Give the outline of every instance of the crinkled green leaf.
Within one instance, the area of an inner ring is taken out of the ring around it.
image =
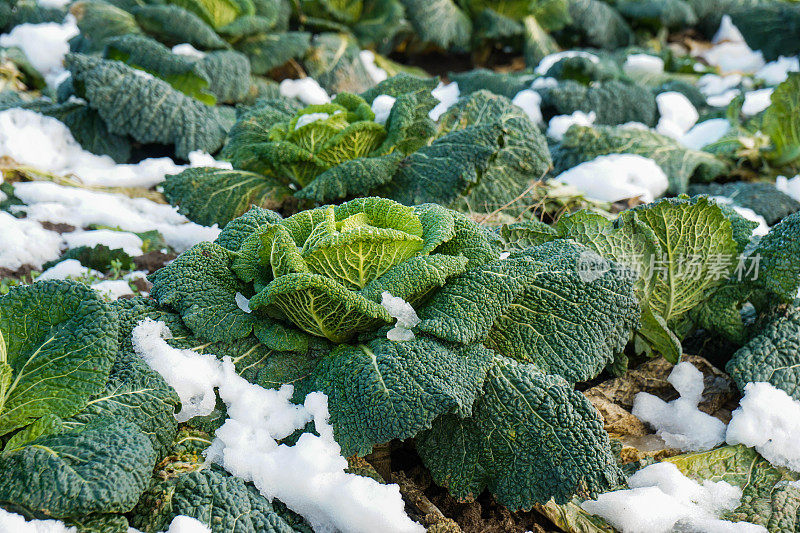
[[[437,416],[447,413],[468,416],[472,410],[472,405],[480,391],[491,360],[490,352],[481,346],[457,347],[425,337],[403,342],[395,342],[379,337],[363,344],[341,346],[323,359],[314,371],[308,383],[302,386],[303,391],[321,390],[328,396],[334,435],[345,456],[369,454],[374,446],[395,439],[405,440],[428,428]]]
[[[238,41],[235,45],[236,50],[244,54],[249,58],[253,74],[263,75],[276,68],[286,64],[289,60],[302,58],[309,48],[311,35],[305,32],[285,32],[283,33],[258,34],[246,37]]]
[[[763,130],[771,139],[774,151],[771,155],[776,166],[781,166],[795,162],[800,156],[800,96],[800,73],[789,73],[787,80],[780,84],[771,95],[771,104],[766,110],[763,121]],[[800,24],[800,12],[798,12],[798,21]]]
[[[428,42],[447,50],[451,49],[459,51],[468,49],[472,32],[472,23],[467,14],[463,12],[453,0],[404,0],[407,15],[416,33],[423,42]]]
[[[208,226],[216,224],[222,227],[254,206],[270,209],[279,209],[292,192],[286,185],[273,177],[240,170],[232,170],[209,167],[191,167],[176,175],[168,175],[164,184],[164,195],[170,203],[179,207],[179,212],[194,222]]]
[[[173,262],[152,274],[148,277],[153,284],[151,294],[160,304],[171,308],[178,312],[187,326],[198,336],[214,341],[228,341],[248,336],[251,332],[256,318],[239,308],[236,301],[236,293],[247,293],[246,285],[236,277],[231,268],[234,257],[233,253],[215,243],[201,242],[182,254]]]
[[[800,284],[800,264],[797,260],[799,243],[798,237],[800,233],[800,214],[796,213],[787,217],[780,223],[773,227],[769,233],[761,239],[758,245],[751,255],[757,259],[757,279],[752,280],[754,284],[780,296],[783,300],[790,301],[797,297]]]
[[[166,44],[174,45],[184,43],[188,43],[199,49],[209,49],[213,50],[227,48],[227,44],[208,24],[195,14],[175,5],[144,5],[135,7],[131,11],[142,30]]]
[[[0,479],[0,500],[27,515],[43,515],[56,518],[86,515],[92,513],[127,512],[134,506],[145,489],[156,460],[156,454],[148,438],[131,422],[124,419],[100,418],[81,428],[41,438],[26,446],[0,455],[0,468],[4,474]]]
[[[512,510],[530,508],[536,503],[544,503],[553,498],[559,503],[565,502],[576,493],[587,495],[611,489],[623,480],[599,416],[586,398],[572,389],[560,377],[542,374],[531,365],[523,365],[504,358],[496,358],[493,366],[489,369],[482,396],[477,400],[471,417],[463,419],[455,415],[444,415],[434,421],[432,429],[416,437],[417,450],[436,482],[445,487],[458,499],[475,500],[487,487],[500,503]]]
[[[91,396],[102,390],[116,355],[116,338],[118,323],[115,316],[97,293],[83,284],[69,281],[43,281],[30,285],[17,286],[0,299],[0,339],[4,340],[5,352],[0,354],[0,362],[3,366],[0,390],[0,434],[4,435],[15,429],[25,426],[46,415],[55,415],[63,418],[73,415],[85,407]]]
[[[360,49],[356,42],[346,34],[328,33],[315,35],[311,42],[311,46],[303,60],[303,64],[309,76],[313,77],[329,94],[339,94],[345,92],[360,93],[371,87],[374,83],[360,58]]]
[[[230,222],[220,233],[215,242],[221,246],[231,251],[237,251],[246,237],[261,228],[280,222],[283,218],[277,213],[273,211],[259,207],[253,207],[241,216]]]

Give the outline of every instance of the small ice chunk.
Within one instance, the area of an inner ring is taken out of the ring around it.
[[[596,55],[589,52],[577,50],[568,50],[547,55],[541,60],[535,69],[535,74],[544,75],[557,63],[562,59],[576,57],[585,57],[594,63],[598,63],[599,59]]]
[[[189,152],[188,159],[191,167],[210,167],[224,169],[233,169],[232,164],[228,161],[217,160],[211,155],[201,150],[196,150]]]
[[[239,309],[249,314],[253,312],[251,311],[249,304],[249,299],[239,292],[235,293],[235,301]]]
[[[800,432],[800,402],[794,400],[784,391],[767,382],[747,383],[744,390],[744,396],[740,401],[739,407],[734,411],[727,430],[726,439],[728,444],[743,444],[749,447],[753,447],[772,464],[789,468],[795,471],[800,471]]]
[[[640,198],[645,202],[650,202],[665,193],[668,187],[668,180],[663,170],[651,159],[636,154],[610,154],[579,164],[556,177],[555,181],[573,186],[586,196],[602,202],[614,202],[631,198]]]
[[[431,92],[432,96],[440,101],[429,113],[429,119],[436,121],[451,107],[457,102],[460,96],[460,90],[457,82],[453,82],[446,84],[440,82],[438,86],[433,90]]]
[[[183,43],[174,46],[171,51],[175,54],[184,56],[195,59],[202,59],[206,57],[206,53],[196,49],[195,47],[188,43]]]
[[[174,416],[180,422],[184,422],[196,416],[203,416],[211,414],[216,404],[216,395],[214,388],[217,383],[216,377],[220,372],[221,361],[190,350],[180,350],[171,348],[163,339],[173,338],[170,329],[163,323],[148,318],[141,321],[132,332],[132,344],[135,351],[150,367],[161,375],[170,386],[174,388],[181,401],[182,410]]]
[[[731,103],[740,93],[740,91],[736,89],[732,89],[716,95],[709,96],[706,99],[707,104],[712,107],[725,107]]]
[[[680,143],[689,148],[696,150],[700,150],[704,147],[721,139],[731,128],[730,122],[726,119],[722,118],[714,118],[698,123],[678,139]]]
[[[56,232],[44,229],[39,222],[25,219],[19,219],[4,211],[0,211],[0,267],[16,270],[25,265],[29,265],[36,269],[40,269],[44,263],[58,258],[61,254],[62,237]]]
[[[669,91],[661,93],[656,96],[656,100],[660,116],[656,130],[660,133],[675,138],[680,138],[695,125],[699,117],[698,112],[686,96],[679,92]]]
[[[533,80],[530,88],[536,90],[541,89],[552,88],[558,86],[558,80],[552,77],[541,76]]]
[[[771,104],[771,96],[774,90],[773,88],[767,88],[746,92],[744,101],[741,112],[748,116],[753,116],[768,108]]]
[[[591,126],[596,119],[596,115],[594,111],[590,111],[588,114],[581,111],[576,111],[569,115],[558,115],[554,116],[550,119],[547,131],[547,135],[553,139],[560,141],[568,130],[572,125],[587,126]]]
[[[115,300],[122,296],[131,296],[135,294],[126,280],[121,279],[117,280],[105,280],[91,285],[91,288],[101,293],[105,297],[110,300]]]
[[[640,130],[649,130],[649,127],[643,123],[636,121],[631,121],[618,125],[619,128],[633,129]]]
[[[376,65],[376,55],[370,50],[361,50],[359,53],[359,57],[362,64],[372,80],[376,84],[388,79],[388,73],[383,69]]]
[[[396,101],[396,98],[389,95],[379,95],[373,100],[371,108],[375,116],[375,122],[381,124],[385,124],[388,119],[392,109]]]
[[[387,339],[397,341],[407,341],[415,339],[412,329],[418,325],[420,320],[414,309],[410,304],[399,297],[395,297],[387,291],[382,292],[382,299],[381,304],[396,321],[395,327],[387,332]]]
[[[326,91],[320,86],[316,80],[310,77],[300,79],[294,80],[290,79],[286,79],[280,82],[279,89],[281,96],[298,99],[307,105],[316,105],[330,103],[330,98]]]
[[[98,277],[103,277],[100,272],[84,266],[77,259],[66,259],[47,269],[38,276],[35,281],[56,280],[62,280],[70,278],[77,279],[93,276]]]
[[[330,114],[323,112],[317,113],[309,113],[299,116],[297,121],[295,125],[295,130],[307,125],[311,124],[317,121],[326,120],[332,116]]]
[[[681,397],[668,403],[655,396],[645,392],[638,393],[634,400],[632,415],[656,428],[656,434],[664,440],[667,446],[685,451],[709,450],[725,441],[725,424],[718,419],[701,411],[697,407],[702,396],[703,374],[690,363],[682,362],[675,366],[668,379],[679,392]]]
[[[510,257],[510,252],[505,251],[500,253],[499,258],[501,260],[508,259],[506,258]]]
[[[763,80],[768,86],[775,86],[785,81],[788,77],[788,72],[796,72],[800,71],[800,61],[797,56],[791,57],[780,56],[777,60],[769,62],[753,76],[757,79]]]
[[[543,123],[543,116],[540,107],[542,100],[541,95],[537,92],[531,89],[526,89],[517,93],[511,102],[522,109],[534,124],[539,124]]]
[[[701,484],[684,476],[674,464],[667,462],[660,462],[641,469],[628,479],[630,489],[609,492],[600,495],[597,499],[584,502],[581,506],[585,511],[603,518],[624,533],[668,533],[676,531],[696,531],[700,532],[719,531],[749,533],[767,533],[765,528],[744,522],[734,523],[717,518],[724,512],[735,508],[741,503],[742,489],[722,480],[717,482],[706,480]],[[700,524],[704,524],[701,529],[694,529]]]
[[[638,54],[632,54],[627,57],[623,67],[624,72],[629,75],[642,73],[651,74],[659,74],[664,72],[664,60],[660,57],[649,54],[640,53]]]
[[[697,82],[697,86],[705,96],[719,95],[736,87],[741,83],[743,78],[741,74],[736,73],[732,73],[724,76],[713,74],[706,74],[700,77]]]
[[[79,231],[62,234],[68,248],[76,248],[82,246],[93,247],[99,245],[104,245],[111,249],[121,249],[127,254],[134,257],[143,255],[142,247],[144,244],[141,238],[133,233],[129,232],[100,229],[102,230]]]
[[[777,176],[775,185],[778,190],[798,201],[800,201],[800,174],[793,176],[793,178],[789,179],[784,176]]]
[[[34,520],[26,521],[25,517],[5,510],[0,507],[0,532],[11,533],[77,533],[77,527],[67,527],[63,522],[54,519],[48,520]]]

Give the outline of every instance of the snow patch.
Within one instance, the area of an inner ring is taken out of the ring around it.
[[[660,167],[651,159],[636,154],[611,154],[597,157],[593,160],[579,164],[556,177],[555,181],[575,187],[588,197],[604,202],[614,202],[631,198],[640,198],[645,202],[650,202],[665,193],[668,187],[668,178]]]
[[[590,111],[588,114],[581,111],[576,111],[569,115],[557,115],[552,117],[549,122],[546,135],[556,140],[561,141],[567,131],[572,125],[587,126],[591,126],[596,119],[596,115],[594,111]]]
[[[533,122],[538,125],[543,123],[543,116],[540,107],[542,100],[541,95],[533,89],[526,89],[517,93],[511,102],[522,109],[530,119]]]
[[[733,72],[755,73],[765,66],[763,55],[760,51],[754,51],[747,45],[738,29],[733,24],[729,15],[723,15],[719,30],[714,38],[715,46],[699,54],[710,66],[717,66],[722,74]]]
[[[396,98],[389,95],[378,95],[373,101],[371,107],[372,110],[375,115],[375,122],[382,124],[386,123],[396,101]]]
[[[5,47],[19,46],[34,68],[42,74],[50,87],[57,88],[57,82],[63,78],[65,71],[63,64],[64,57],[70,50],[68,40],[80,33],[73,15],[67,15],[62,24],[52,22],[36,24],[25,23],[15,26],[9,33],[0,35],[0,46]]]
[[[586,501],[581,506],[585,511],[603,518],[624,533],[666,533],[674,531],[700,531],[704,532],[723,531],[731,533],[746,533],[767,532],[764,527],[744,522],[729,522],[717,518],[725,511],[733,509],[739,505],[742,495],[741,489],[724,481],[717,482],[706,480],[701,484],[684,476],[674,464],[666,462],[651,465],[638,471],[628,479],[630,489],[603,493],[595,500]]]
[[[102,230],[80,231],[62,234],[68,248],[74,248],[82,246],[94,247],[101,244],[106,246],[110,249],[121,249],[127,254],[133,257],[139,256],[143,254],[142,247],[144,243],[141,238],[133,233],[116,231],[101,229]]]
[[[771,104],[771,96],[774,90],[772,87],[758,90],[746,92],[742,109],[742,113],[749,116],[755,115],[768,108]]]
[[[206,57],[206,53],[198,50],[189,43],[182,43],[175,46],[171,49],[172,53],[195,59],[202,59]]]
[[[756,223],[759,225],[753,230],[752,235],[759,236],[763,236],[769,233],[770,228],[763,216],[759,215],[754,211],[752,209],[736,205],[734,200],[728,197],[722,196],[711,196],[710,198],[718,203],[731,206],[739,215],[748,220]]]
[[[310,113],[304,114],[298,117],[297,121],[294,128],[296,130],[302,127],[313,123],[318,121],[330,119],[331,115],[322,111],[318,113]]]
[[[12,513],[0,508],[0,531],[5,532],[12,533],[77,533],[77,527],[69,527],[59,520],[36,520],[26,521],[24,517],[18,514]]]
[[[382,485],[369,478],[346,473],[347,463],[333,437],[333,429],[328,420],[327,396],[320,392],[313,392],[307,396],[303,405],[292,404],[293,386],[287,384],[278,389],[266,389],[251,383],[237,375],[230,357],[219,360],[213,355],[172,348],[165,341],[171,334],[164,323],[145,319],[132,331],[133,348],[176,389],[183,405],[181,419],[187,415],[186,408],[201,414],[211,411],[215,402],[214,388],[226,405],[228,418],[216,432],[216,438],[207,452],[207,460],[219,463],[232,474],[254,483],[262,495],[271,500],[277,498],[307,519],[316,531],[325,531],[422,533],[425,529],[405,515],[403,500],[397,485]],[[312,421],[318,435],[303,433],[293,447],[278,442]]]
[[[796,57],[788,57],[780,56],[777,60],[769,62],[757,72],[753,75],[757,79],[763,80],[768,85],[775,86],[787,80],[789,72],[796,72],[800,71],[800,60]]]
[[[164,533],[211,533],[212,529],[195,518],[181,515],[174,517],[168,528]]]
[[[40,269],[44,263],[58,258],[61,254],[62,239],[60,235],[53,231],[46,230],[37,222],[24,219],[18,219],[6,212],[0,210],[0,266],[14,271],[24,265],[29,265],[36,269]]]
[[[696,150],[700,150],[704,147],[721,139],[731,128],[730,122],[726,119],[722,118],[716,118],[707,120],[697,124],[678,139],[680,143],[689,148]]]
[[[725,424],[718,419],[701,411],[697,407],[702,397],[703,385],[703,374],[689,362],[681,362],[673,368],[668,380],[679,393],[681,397],[667,403],[655,396],[645,392],[637,393],[631,413],[656,429],[656,434],[664,440],[667,446],[685,451],[707,450],[715,447],[725,441]]]
[[[416,327],[421,322],[413,307],[407,302],[401,298],[394,296],[386,290],[382,294],[381,304],[396,321],[395,327],[387,332],[387,339],[395,341],[409,341],[415,338],[412,328]]]
[[[557,63],[563,59],[575,57],[585,57],[594,63],[598,63],[599,59],[596,55],[589,52],[577,50],[568,50],[547,55],[538,64],[534,71],[537,74],[544,75]]]
[[[734,411],[727,430],[726,439],[728,444],[743,444],[749,447],[753,447],[772,464],[786,467],[800,472],[800,448],[797,444],[800,440],[800,402],[794,400],[784,391],[767,382],[747,383],[739,407]]]
[[[372,80],[376,84],[388,79],[388,73],[383,69],[377,66],[375,60],[376,58],[374,52],[367,50],[363,50],[359,52],[359,59]]]
[[[622,70],[627,74],[659,74],[664,72],[664,60],[660,57],[649,54],[639,53],[641,54],[632,54],[627,57]]]
[[[660,116],[656,129],[657,132],[676,139],[680,138],[695,125],[699,117],[698,112],[686,96],[679,92],[669,91],[661,93],[656,96],[656,100]]]
[[[799,174],[790,179],[789,179],[784,176],[777,176],[775,185],[778,190],[798,201],[800,201],[800,174]]]
[[[79,279],[91,276],[102,277],[102,273],[84,266],[77,259],[67,259],[60,262],[41,273],[36,279],[35,282],[50,280],[64,280],[68,278]]]
[[[15,184],[15,195],[28,205],[16,207],[19,212],[25,212],[31,221],[48,221],[54,223],[63,223],[82,228],[93,224],[118,228],[125,231],[140,233],[156,229],[177,252],[184,251],[198,242],[215,240],[221,230],[216,226],[206,227],[187,221],[173,206],[155,203],[145,198],[131,198],[121,194],[92,191],[73,187],[62,186],[51,182],[24,182]]]
[[[115,300],[123,296],[133,296],[134,293],[127,281],[120,279],[118,280],[106,280],[95,283],[91,285],[91,288],[102,294],[106,298],[110,300]]]
[[[439,82],[439,85],[431,91],[432,96],[440,102],[429,112],[429,116],[433,121],[437,121],[445,112],[457,102],[460,96],[460,90],[457,82],[453,82],[446,84]]]
[[[279,89],[281,96],[298,99],[307,105],[316,105],[330,103],[330,98],[326,91],[311,77],[294,80],[287,79],[280,82]]]

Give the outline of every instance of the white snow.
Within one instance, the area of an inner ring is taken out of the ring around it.
[[[774,90],[773,88],[767,88],[746,92],[744,102],[741,110],[743,114],[750,116],[755,115],[768,108],[771,104],[771,96]]]
[[[720,196],[711,196],[710,198],[721,204],[729,205],[740,215],[744,218],[751,221],[755,222],[759,225],[753,230],[752,235],[759,236],[764,236],[769,232],[770,228],[763,216],[759,215],[751,209],[736,205],[734,200],[728,197]]]
[[[742,75],[737,73],[732,73],[722,76],[715,74],[706,74],[700,77],[696,84],[703,94],[707,96],[720,95],[733,88],[737,87],[742,81]]]
[[[722,74],[733,72],[755,73],[765,66],[763,55],[760,51],[753,51],[747,44],[739,31],[733,24],[728,15],[723,15],[720,27],[714,39],[715,45],[699,55],[710,65],[717,66]]]
[[[181,515],[174,518],[170,524],[169,529],[163,533],[211,533],[211,528],[207,526],[195,518]]]
[[[237,307],[246,313],[251,313],[252,311],[249,305],[249,299],[239,292],[235,293],[235,300]]]
[[[383,69],[377,66],[375,62],[375,53],[369,50],[362,50],[359,54],[360,61],[375,84],[380,83],[388,78],[388,73]]]
[[[53,231],[46,230],[37,222],[24,219],[18,219],[6,212],[0,210],[0,267],[16,270],[24,265],[30,265],[36,269],[41,269],[43,263],[56,259],[61,255],[62,238],[59,234]]]
[[[308,105],[315,105],[329,103],[330,98],[326,91],[311,77],[296,79],[298,80],[287,79],[280,82],[279,89],[281,95],[288,98],[296,98]]]
[[[651,159],[636,154],[611,154],[597,157],[593,160],[579,164],[556,177],[555,181],[573,186],[586,196],[602,202],[614,202],[626,199],[639,197],[645,202],[650,202],[664,194],[668,187],[668,178],[660,167]]]
[[[178,251],[183,251],[201,241],[214,241],[220,232],[218,226],[206,227],[189,222],[170,205],[158,204],[144,198],[131,198],[122,194],[100,192],[59,185],[51,182],[23,182],[15,184],[15,194],[28,205],[19,207],[19,211],[25,212],[30,220],[68,224],[80,228],[86,227],[92,224],[111,227],[117,227],[122,230],[139,233],[151,230],[159,231],[167,243]]]
[[[664,61],[660,57],[649,54],[638,53],[640,54],[632,54],[627,57],[622,70],[627,74],[633,74],[646,73],[659,74],[664,72]]]
[[[299,116],[294,128],[296,130],[306,125],[308,125],[318,121],[325,120],[329,119],[332,116],[328,113],[321,112],[317,113],[309,113]]]
[[[776,176],[776,188],[780,191],[800,202],[800,174],[799,174],[790,179],[789,179],[784,176]]]
[[[740,91],[736,89],[732,89],[716,95],[713,95],[706,98],[708,105],[712,107],[725,107],[731,103],[740,93]]]
[[[13,108],[0,112],[0,155],[8,156],[20,163],[33,166],[38,169],[60,175],[76,175],[85,185],[124,187],[151,187],[163,181],[166,174],[177,174],[187,167],[176,164],[168,157],[146,159],[137,164],[116,164],[111,157],[95,155],[83,149],[66,126],[57,119],[19,108]],[[189,154],[191,166],[216,166],[230,169],[230,163],[215,161],[210,155],[197,151]]]
[[[789,72],[796,72],[800,71],[800,61],[797,56],[791,57],[780,56],[777,60],[768,63],[757,72],[755,73],[754,77],[764,81],[767,85],[774,86],[779,84],[786,80]]]
[[[699,117],[698,112],[686,96],[679,92],[669,91],[661,93],[656,96],[656,100],[660,116],[656,129],[657,132],[673,138],[679,139],[694,126]]]
[[[680,143],[689,148],[696,150],[700,150],[704,147],[721,139],[731,128],[730,122],[726,119],[722,118],[714,118],[698,123],[678,139]]]
[[[440,82],[438,86],[433,90],[431,92],[432,96],[440,102],[429,112],[429,116],[432,120],[436,121],[451,107],[457,102],[460,96],[460,90],[457,82],[453,82],[446,84]]]
[[[0,508],[0,532],[7,533],[77,533],[77,527],[67,527],[63,522],[56,520],[36,520],[26,521],[24,517],[18,514],[12,513]]]
[[[47,269],[38,276],[35,281],[56,280],[63,280],[69,278],[78,279],[91,276],[102,277],[100,272],[84,266],[77,259],[66,259]]]
[[[562,59],[574,57],[583,57],[587,58],[594,63],[598,63],[599,59],[596,55],[589,52],[577,50],[569,50],[546,55],[539,63],[535,69],[535,74],[544,75],[557,63]]]
[[[375,122],[381,124],[385,124],[388,119],[392,109],[397,99],[389,95],[378,95],[373,101],[371,107],[372,110],[375,115]]]
[[[415,338],[412,328],[416,327],[421,322],[413,307],[407,302],[401,298],[394,296],[386,290],[382,294],[381,304],[396,321],[395,327],[387,332],[387,339],[395,341],[409,341]]]
[[[131,256],[139,256],[143,254],[142,247],[144,243],[141,238],[133,233],[116,231],[101,229],[102,230],[80,231],[62,234],[68,248],[75,248],[81,246],[93,247],[101,244],[106,246],[111,249],[121,249],[127,254]]]
[[[554,139],[560,141],[568,130],[572,125],[587,126],[591,126],[596,119],[596,115],[594,111],[590,111],[588,114],[581,111],[576,111],[569,115],[557,115],[552,117],[549,122],[546,135]]]
[[[122,296],[134,295],[134,292],[126,281],[122,279],[117,280],[106,280],[95,283],[91,285],[91,288],[97,291],[110,300],[115,300]]]
[[[15,26],[10,33],[0,35],[0,46],[7,47],[15,46],[21,48],[33,67],[42,74],[49,85],[53,88],[57,87],[57,81],[63,78],[65,70],[63,66],[63,59],[69,51],[69,40],[80,32],[72,15],[68,15],[62,24],[52,22],[37,24],[26,23]]]
[[[183,43],[174,46],[171,50],[174,54],[180,55],[195,59],[202,59],[206,56],[205,52],[198,50],[189,43]]]
[[[724,481],[715,482],[706,480],[701,484],[684,476],[674,464],[667,462],[653,464],[640,470],[628,479],[630,489],[603,493],[595,500],[586,501],[581,506],[585,511],[603,518],[623,533],[664,533],[679,531],[746,533],[766,532],[765,528],[750,523],[725,521],[718,518],[723,511],[734,509],[739,505],[742,495],[741,489]]]
[[[552,88],[558,86],[558,80],[552,77],[547,77],[543,76],[537,78],[532,81],[530,88],[535,90],[540,89]]]
[[[743,444],[749,447],[753,447],[772,464],[786,467],[792,470],[800,472],[800,406],[800,402],[794,400],[784,391],[767,382],[747,383],[739,406],[733,413],[732,418],[728,426],[726,438],[728,444]]]
[[[542,100],[541,95],[533,89],[526,89],[517,93],[511,102],[521,108],[531,120],[533,122],[538,125],[543,123],[543,117],[540,107]]]
[[[293,387],[285,384],[279,389],[265,389],[238,376],[229,356],[220,361],[215,356],[171,348],[163,338],[171,335],[164,323],[146,319],[138,324],[132,335],[134,349],[175,388],[183,404],[181,419],[189,414],[187,409],[198,414],[209,412],[215,402],[214,388],[226,405],[228,418],[216,432],[216,438],[207,452],[207,460],[218,463],[231,473],[254,484],[267,499],[278,498],[309,521],[316,531],[423,533],[425,528],[409,519],[404,510],[404,503],[397,485],[382,485],[371,479],[346,473],[347,463],[333,437],[333,428],[328,422],[327,396],[319,392],[310,393],[302,406],[291,403]],[[305,432],[292,447],[277,443],[311,421],[319,436]]]
[[[662,438],[669,447],[686,451],[709,450],[725,441],[725,424],[718,419],[701,411],[697,407],[702,397],[703,385],[703,374],[689,362],[681,362],[673,368],[668,380],[679,393],[680,397],[667,403],[655,396],[645,392],[637,393],[631,413],[636,417],[654,427],[658,436]]]

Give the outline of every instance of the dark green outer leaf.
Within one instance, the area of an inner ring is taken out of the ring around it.
[[[145,32],[155,37],[160,41],[170,45],[188,43],[199,49],[220,49],[225,48],[229,45],[204,21],[193,13],[174,5],[145,5],[136,7],[132,10],[137,22]]]
[[[253,207],[241,216],[228,223],[214,242],[231,251],[237,251],[246,237],[254,233],[259,229],[279,222],[284,219],[277,213],[273,211],[259,207]]]
[[[397,438],[403,440],[414,436],[422,430],[430,428],[434,418],[445,413],[455,413],[461,416],[469,416],[491,361],[491,354],[479,344],[465,348],[451,345],[429,338],[419,338],[410,341],[396,342],[379,337],[367,343],[353,346],[343,345],[322,360],[315,370],[309,382],[301,386],[300,397],[313,390],[321,390],[328,395],[334,434],[345,456],[369,454],[375,445]]]
[[[445,487],[458,499],[473,500],[487,487],[500,503],[512,510],[529,509],[534,503],[545,503],[553,497],[557,503],[564,503],[576,493],[586,496],[613,488],[624,479],[617,466],[599,416],[585,397],[573,390],[559,377],[542,374],[531,365],[521,365],[499,356],[488,372],[482,395],[473,408],[473,415],[465,420],[453,415],[444,415],[435,420],[432,429],[419,435],[416,440],[418,452],[437,483]]]
[[[786,301],[792,301],[798,294],[798,285],[800,285],[800,239],[800,213],[796,213],[787,217],[780,223],[773,227],[769,234],[762,238],[753,253],[753,257],[759,257],[758,272],[758,277],[752,284],[763,288],[779,296]]]
[[[102,390],[116,355],[116,339],[118,324],[116,317],[96,292],[81,283],[67,281],[43,281],[30,285],[16,287],[0,299],[0,337],[5,343],[7,362],[12,372],[6,389],[0,394],[0,434],[5,434],[48,414],[64,417],[73,415],[84,407],[90,396]]]
[[[148,438],[131,422],[121,419],[100,418],[82,428],[42,438],[18,450],[0,456],[0,501],[30,516],[44,516],[58,518],[86,515],[92,513],[127,512],[135,505],[146,486],[156,459],[156,454]]]

